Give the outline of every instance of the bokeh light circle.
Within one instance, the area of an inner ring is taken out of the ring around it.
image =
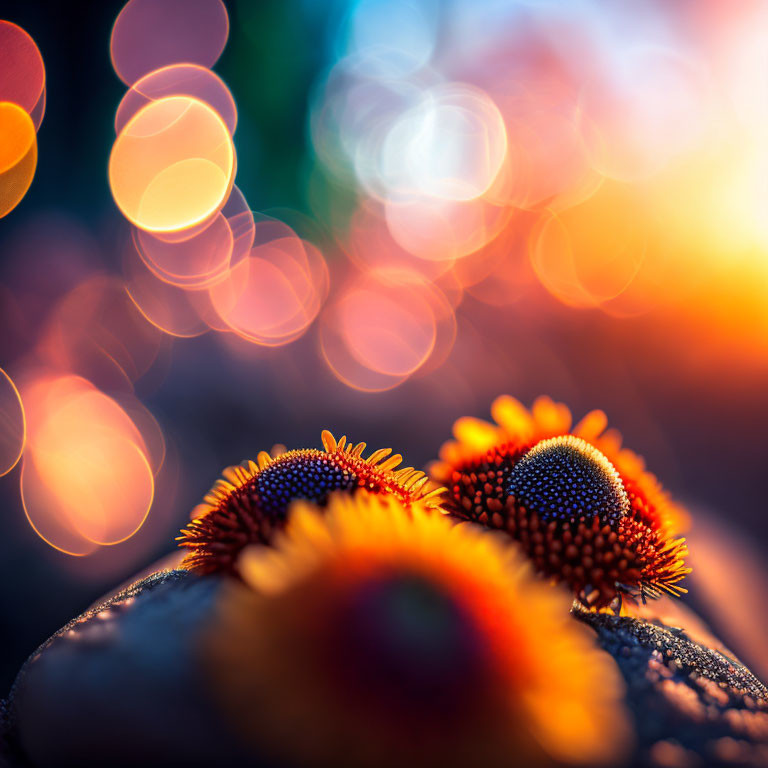
[[[329,277],[325,260],[318,249],[295,236],[279,236],[260,243],[258,224],[256,243],[248,256],[232,268],[226,278],[209,289],[209,296],[213,309],[227,328],[246,340],[265,346],[276,346],[286,344],[300,337],[314,320],[319,312],[326,295]],[[275,221],[274,226],[265,224],[276,232],[291,229]]]
[[[434,350],[437,339],[437,324],[434,302],[425,291],[423,278],[415,273],[411,278],[398,274],[371,272],[354,278],[343,286],[323,315],[320,332],[321,352],[331,371],[348,386],[364,391],[381,391],[395,387],[424,365]]]
[[[422,0],[415,2],[408,0],[358,0],[349,23],[349,41],[348,46],[351,55],[355,56],[358,69],[371,77],[391,79],[407,76],[425,65],[432,54],[435,46],[438,21],[438,0]]]
[[[481,198],[468,201],[457,201],[422,197],[416,199],[400,201],[388,201],[385,205],[385,219],[392,238],[400,247],[421,259],[433,261],[452,262],[474,252],[491,242],[503,229],[514,211],[509,207],[494,205]]]
[[[202,335],[210,329],[198,310],[193,297],[196,292],[180,287],[172,282],[161,279],[154,271],[149,268],[133,243],[129,242],[126,246],[123,259],[123,269],[126,293],[144,319],[157,329],[168,335],[183,338],[190,338]]]
[[[230,134],[234,134],[237,123],[237,110],[232,94],[221,78],[209,69],[198,65],[185,63],[169,65],[149,73],[141,78],[128,90],[118,106],[115,119],[115,132],[119,135],[129,120],[142,108],[152,101],[172,96],[187,96],[195,98],[211,106],[220,116],[227,126]]]
[[[0,219],[12,211],[24,197],[32,182],[37,164],[37,139],[34,125],[31,118],[23,108],[13,102],[0,102]]]
[[[229,33],[229,22],[227,12],[222,0],[130,0],[119,14],[112,29],[110,48],[113,65],[118,76],[130,87],[148,73],[170,64],[186,62],[208,67],[214,64],[223,50]]]
[[[28,440],[20,481],[22,500],[27,517],[34,530],[51,546],[73,555],[89,555],[98,545],[115,545],[133,536],[146,520],[154,497],[154,477],[145,442],[138,428],[119,404],[81,377],[39,374],[23,385],[24,398],[28,405]]]
[[[227,218],[219,211],[208,227],[189,240],[174,243],[158,239],[144,230],[134,229],[133,238],[137,251],[148,268],[160,279],[177,286],[198,289],[211,285],[224,277],[229,267],[234,245],[234,237]]]
[[[450,83],[426,91],[419,105],[404,113],[394,124],[388,134],[382,148],[381,173],[384,184],[393,196],[417,194],[455,201],[467,201],[481,196],[492,184],[502,166],[507,150],[507,137],[503,118],[498,108],[488,95],[478,89],[462,83]]]
[[[578,307],[593,307],[615,298],[624,292],[636,277],[646,257],[648,237],[637,200],[630,187],[614,182],[606,182],[596,194],[579,205],[564,211],[544,213],[532,232],[530,243],[531,263],[543,285],[565,304]]]
[[[145,375],[156,362],[162,346],[162,335],[143,318],[126,292],[123,281],[116,277],[96,274],[80,283],[60,299],[51,312],[36,346],[37,356],[48,365],[83,376],[97,386],[114,391],[132,391],[133,383]]]
[[[116,140],[109,160],[109,181],[116,203],[128,220],[141,229],[158,233],[183,231],[202,224],[211,219],[225,203],[232,188],[236,167],[234,147],[227,126],[212,107],[194,98],[183,96],[173,96],[151,102],[141,109],[127,124]]]
[[[43,115],[45,102],[45,70],[43,60],[37,45],[27,32],[17,25],[5,20],[0,20],[0,101],[9,101],[18,105],[32,117],[35,127],[39,127]]]
[[[23,452],[26,438],[26,423],[23,405],[19,392],[10,376],[0,367],[0,476],[7,474],[15,467]]]

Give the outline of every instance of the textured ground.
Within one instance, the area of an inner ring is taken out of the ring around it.
[[[6,704],[0,700],[0,768],[68,765],[89,766],[120,765],[223,765],[223,745],[232,745],[231,764],[244,764],[224,724],[218,720],[197,669],[195,639],[198,629],[206,624],[221,581],[210,578],[197,578],[179,570],[155,574],[120,592],[67,624],[29,658]],[[660,621],[591,613],[575,608],[574,615],[596,631],[599,644],[616,659],[627,685],[627,704],[635,720],[637,746],[632,759],[632,768],[694,768],[698,766],[768,766],[768,689],[746,668],[698,630],[692,639],[695,616],[685,623],[689,632]],[[126,734],[142,735],[126,741]]]
[[[7,726],[7,752],[13,759],[12,765],[50,768],[64,766],[115,768],[119,766],[183,766],[243,765],[244,756],[208,694],[198,657],[197,638],[210,617],[221,580],[195,577],[181,570],[155,574],[120,592],[67,624],[33,653],[20,672],[9,696]]]
[[[682,629],[654,623],[644,619],[589,613],[575,608],[575,616],[596,629],[600,645],[616,659],[627,685],[627,703],[635,719],[637,739],[636,765],[663,766],[768,766],[768,690],[746,667],[723,653],[695,642]]]

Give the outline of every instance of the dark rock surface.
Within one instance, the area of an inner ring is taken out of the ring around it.
[[[208,694],[198,655],[199,632],[207,625],[222,581],[216,577],[197,577],[174,569],[154,574],[123,590],[68,623],[35,652],[21,670],[7,702],[0,701],[0,768],[72,766],[203,766],[253,765]],[[627,684],[626,703],[634,719],[637,745],[631,763],[632,767],[691,768],[710,766],[768,766],[768,690],[750,671],[730,655],[695,640],[683,630],[655,620],[590,613],[574,607],[575,618],[594,628],[599,645],[615,659]]]
[[[229,731],[208,696],[198,658],[197,639],[212,609],[221,580],[195,577],[182,570],[156,573],[124,590],[70,622],[49,639],[27,661],[18,676],[8,699],[7,738],[9,759],[15,764],[47,767],[60,766],[235,765],[248,764],[234,734]]]
[[[596,630],[599,644],[616,659],[627,686],[627,703],[635,722],[637,745],[634,766],[768,766],[768,688],[737,660],[694,641],[681,629],[643,619],[592,613],[574,607],[575,616]]]

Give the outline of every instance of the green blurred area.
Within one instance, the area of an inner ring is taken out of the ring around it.
[[[239,123],[235,138],[238,157],[237,183],[253,209],[290,208],[317,219],[325,229],[338,227],[355,202],[353,194],[334,183],[316,161],[309,134],[309,109],[315,88],[334,59],[334,43],[343,25],[347,3],[340,0],[307,1],[303,0],[238,0],[228,4],[231,26],[229,42],[216,68],[233,93],[239,112]]]

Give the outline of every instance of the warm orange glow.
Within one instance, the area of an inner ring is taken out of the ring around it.
[[[27,382],[23,389],[29,415],[29,436],[20,483],[25,511],[32,527],[51,546],[73,555],[89,554],[98,545],[111,545],[126,540],[141,527],[151,507],[154,491],[154,479],[143,437],[132,420],[118,404],[80,377],[40,375]]]
[[[214,685],[236,724],[260,746],[267,742],[285,762],[317,767],[342,762],[370,766],[403,765],[489,765],[520,764],[619,765],[631,741],[631,727],[622,705],[623,683],[614,662],[594,645],[594,633],[569,615],[570,597],[533,577],[516,547],[473,526],[458,525],[415,502],[406,507],[394,496],[336,494],[323,510],[303,501],[295,503],[284,532],[269,546],[246,548],[238,562],[240,579],[224,594],[205,647]],[[386,581],[403,577],[428,586],[454,606],[458,620],[433,625],[421,605],[379,621],[378,605],[358,599]],[[399,673],[430,642],[438,652],[472,637],[472,651],[437,661],[425,674],[432,683],[429,696],[413,696],[414,687],[400,682]],[[471,666],[473,686],[457,684],[451,675],[472,653],[479,654]],[[369,605],[358,622],[346,621],[349,605]],[[392,687],[378,666],[382,657],[397,681]],[[289,738],[301,721],[306,739]],[[378,653],[385,643],[387,657]]]
[[[133,395],[114,395],[113,398],[126,414],[139,434],[140,438],[139,443],[156,478],[165,464],[167,453],[166,440],[159,423],[152,413]]]
[[[62,513],[58,493],[48,485],[38,466],[34,454],[28,452],[22,463],[20,478],[20,491],[22,504],[28,521],[37,535],[55,549],[73,556],[83,556],[91,554],[98,549],[98,545],[88,540],[70,526],[66,513]]]
[[[24,448],[26,437],[26,427],[24,409],[20,395],[11,377],[0,367],[0,476],[5,475],[13,469],[21,457]]]
[[[151,102],[141,109],[126,125],[114,144],[109,164],[109,180],[116,203],[126,217],[139,228],[152,232],[176,232],[197,226],[212,218],[226,202],[233,184],[236,163],[232,140],[226,125],[216,111],[208,105],[191,97],[175,96]]]
[[[648,234],[638,210],[640,204],[632,189],[618,183],[606,182],[594,195],[581,204],[557,213],[546,212],[533,234],[531,245],[531,261],[538,276],[547,289],[565,303],[580,307],[597,306],[620,295],[636,277],[646,256]]]
[[[45,71],[42,57],[37,45],[27,32],[12,22],[0,20],[0,101],[8,101],[17,104],[32,117],[35,128],[38,128],[42,119],[45,105]],[[4,147],[0,141],[0,152]]]
[[[28,153],[35,143],[35,131],[28,114],[16,104],[9,102],[0,102],[0,174],[4,173],[18,164]]]
[[[508,306],[523,296],[536,281],[536,277],[530,265],[527,254],[527,243],[531,225],[539,214],[518,210],[512,216],[501,234],[482,248],[457,261],[452,268],[452,274],[458,285],[475,298],[493,306]]]
[[[24,197],[33,179],[37,163],[37,143],[35,127],[29,115],[17,104],[9,102],[0,102],[0,218],[12,211]]]

